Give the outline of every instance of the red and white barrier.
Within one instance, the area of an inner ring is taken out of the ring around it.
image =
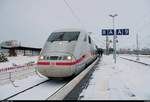
[[[31,64],[29,65],[23,65],[12,67],[1,68],[0,70],[0,74],[2,72],[10,72],[10,70],[13,71],[11,70],[19,69],[25,67],[33,66],[37,64]]]

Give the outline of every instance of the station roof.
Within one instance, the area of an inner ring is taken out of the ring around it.
[[[38,48],[28,47],[21,46],[11,47],[7,47],[1,46],[1,49],[9,49],[22,50],[28,50],[41,51],[42,48]]]

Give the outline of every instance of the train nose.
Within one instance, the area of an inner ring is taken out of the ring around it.
[[[38,71],[43,75],[49,77],[67,77],[73,75],[73,74],[75,70],[75,68],[74,57],[70,55],[58,56],[54,55],[56,56],[52,55],[54,56],[40,56],[39,60],[37,64]]]

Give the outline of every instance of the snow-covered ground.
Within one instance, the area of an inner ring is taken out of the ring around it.
[[[150,67],[137,63],[122,59],[118,57],[117,58],[117,62],[115,65],[114,63],[112,55],[108,55],[110,56],[103,56],[100,62],[98,67],[95,70],[92,76],[91,77],[88,87],[81,92],[79,99],[82,100],[124,100],[149,100],[150,98]]]
[[[31,76],[27,78],[20,80],[15,80],[15,82],[14,83],[16,87],[14,87],[11,83],[3,85],[4,86],[0,86],[0,100],[2,100],[17,93],[26,89],[37,84],[46,80],[48,79],[44,77],[40,78],[40,77],[36,75],[32,75],[34,76]]]
[[[150,64],[150,55],[139,55],[139,60],[135,60],[137,59],[137,55],[133,55],[123,54],[119,56],[121,57],[130,59],[141,62],[148,64]]]
[[[27,77],[28,76],[34,75],[36,70],[35,71],[35,66],[37,62],[38,56],[19,56],[15,57],[8,57],[8,60],[10,61],[6,62],[1,62],[0,65],[0,85],[2,85],[12,82],[10,81],[15,81],[17,79],[22,79]]]
[[[36,86],[36,87],[22,93],[16,96],[8,99],[13,100],[44,100],[54,93],[61,87],[68,82],[66,81],[52,80],[48,80],[48,78],[45,77],[41,75],[36,73],[35,71],[36,69],[36,65],[38,56],[18,56],[16,57],[9,57],[9,62],[5,62],[0,64],[0,68],[3,69],[7,69],[11,67],[13,67],[16,69],[6,70],[1,70],[0,75],[0,100],[3,100],[11,96],[27,89],[31,87],[47,80],[49,81],[46,82],[41,85]],[[34,65],[32,66],[27,66],[29,63]],[[18,66],[13,66],[12,63],[14,63]],[[17,68],[19,65],[19,69]],[[10,77],[11,75],[11,79]],[[24,67],[21,67],[22,66]]]
[[[6,62],[1,62],[0,65],[0,69],[2,69],[8,67],[14,67],[14,65],[24,65],[30,62],[35,63],[37,62],[38,56],[19,56],[15,57],[8,57],[8,61]]]
[[[132,100],[149,100],[150,98],[150,66],[146,66],[138,63],[133,62],[123,59],[118,56],[117,58],[117,62],[115,65],[114,63],[112,55],[106,56],[104,55],[99,63],[98,67],[96,68],[91,77],[88,87],[81,92],[79,99],[82,100]],[[14,84],[19,87],[14,87],[12,83],[8,83],[4,85],[0,85],[0,100],[5,99],[5,98],[25,89],[32,86],[45,80],[48,80],[45,77],[41,78],[34,73],[34,75],[18,80],[19,79],[14,80]],[[23,57],[18,57],[8,59],[11,61],[5,63],[14,63],[18,65],[23,65],[29,62],[34,61],[36,64],[37,58],[38,57]],[[32,94],[33,93],[29,92],[25,94],[21,94],[16,97],[11,99],[24,99],[27,97],[32,96],[28,93]],[[43,97],[41,94],[39,99],[40,99],[44,98],[49,91],[47,88],[39,88],[38,90],[34,89],[37,94],[43,89],[48,90],[47,92],[43,91]],[[120,55],[120,56],[134,59],[135,57],[134,56],[126,55]],[[145,56],[147,57],[142,56],[141,59],[146,62],[148,61],[149,57]],[[52,86],[62,86],[57,83]],[[54,91],[52,87],[53,93]],[[36,97],[33,98],[36,99]],[[17,74],[19,73],[14,73]],[[25,98],[23,97],[26,96]]]

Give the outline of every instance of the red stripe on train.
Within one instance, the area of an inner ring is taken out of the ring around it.
[[[70,62],[38,62],[37,65],[73,65],[81,62],[85,57],[86,56],[82,56],[80,59]]]
[[[38,65],[49,65],[51,63],[47,62],[37,62]]]

